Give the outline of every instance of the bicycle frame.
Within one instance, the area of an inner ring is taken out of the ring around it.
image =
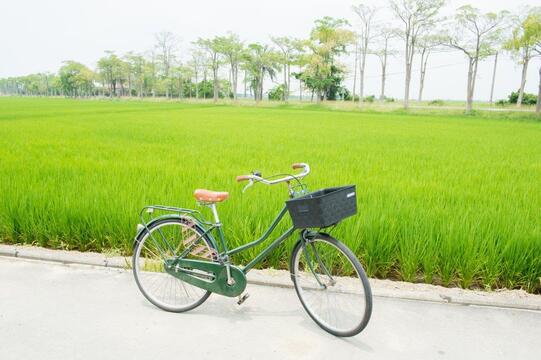
[[[138,236],[146,230],[150,233],[149,226],[153,221],[173,217],[188,218],[194,222],[203,232],[198,239],[194,240],[191,246],[185,249],[183,253],[177,256],[180,258],[190,251],[203,237],[207,236],[219,252],[216,254],[218,259],[225,264],[235,265],[230,262],[230,256],[259,245],[269,238],[277,226],[282,220],[287,212],[286,206],[284,206],[261,237],[248,243],[232,249],[228,249],[226,238],[220,222],[209,222],[205,218],[199,211],[190,209],[156,205],[143,207],[140,216],[142,223],[139,227],[138,234],[135,239],[137,242]],[[271,252],[280,245],[295,231],[295,227],[290,227],[267,246],[254,258],[245,266],[240,268],[245,275]],[[153,213],[154,210],[166,211],[168,214],[153,218],[149,221],[145,221],[144,212]],[[212,233],[217,232],[219,243],[219,247]],[[204,204],[212,208],[215,204]],[[213,213],[216,211],[214,207]]]
[[[221,256],[229,261],[229,256],[243,251],[256,246],[267,240],[276,227],[281,221],[287,212],[285,204],[282,209],[265,232],[261,237],[248,243],[230,250],[228,248],[224,233],[220,224],[214,224],[212,228],[216,228],[222,249]],[[283,233],[266,247],[253,259],[246,265],[240,269],[246,274],[256,265],[261,261],[272,251],[281,244],[294,232],[295,228],[291,227]]]

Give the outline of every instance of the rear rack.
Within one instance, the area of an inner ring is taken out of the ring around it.
[[[194,219],[201,224],[210,226],[213,225],[211,222],[207,221],[200,211],[191,209],[160,205],[150,205],[142,208],[142,209],[139,215],[141,223],[146,230],[148,230],[148,224],[159,217],[169,215],[171,214],[186,215]],[[155,211],[162,213],[162,216],[157,216],[153,215]]]

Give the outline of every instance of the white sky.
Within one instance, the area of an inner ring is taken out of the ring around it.
[[[171,31],[179,36],[181,52],[191,48],[190,42],[200,37],[209,37],[231,31],[238,33],[245,41],[269,42],[269,36],[285,35],[297,37],[307,37],[315,19],[328,15],[349,19],[352,24],[357,24],[351,7],[355,2],[351,0],[275,0],[271,1],[241,0],[184,1],[176,0],[95,0],[91,1],[61,0],[2,0],[0,6],[0,77],[13,76],[45,71],[56,71],[64,60],[76,60],[93,67],[105,50],[114,50],[120,53],[132,50],[138,52],[152,48],[154,32]],[[429,61],[424,94],[426,99],[465,99],[466,61],[458,52],[442,54],[434,54]],[[520,67],[506,55],[499,58],[495,95],[496,99],[503,98],[519,86]],[[481,0],[464,1],[458,0],[449,0],[445,12],[449,13],[459,6],[469,3],[485,11],[496,11],[504,9],[515,11],[524,5],[539,5],[539,1]],[[388,95],[399,98],[403,96],[403,59],[399,56],[389,62],[388,72],[395,75],[388,76],[387,89]],[[492,59],[480,64],[476,95],[476,99],[488,99],[492,69]],[[376,58],[369,58],[367,66],[366,94],[378,94],[380,68]],[[528,92],[537,93],[538,70],[541,63],[540,59],[535,59],[530,66],[526,88]],[[388,12],[382,11],[376,22],[383,23],[392,21]],[[418,89],[418,77],[416,73],[412,82],[412,94],[415,99]],[[343,58],[343,64],[353,64],[353,59]],[[387,1],[370,1],[385,6]],[[274,85],[268,80],[267,87]],[[397,44],[399,51],[404,46]]]

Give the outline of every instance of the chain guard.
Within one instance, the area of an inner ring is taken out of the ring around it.
[[[183,259],[169,259],[165,261],[165,269],[167,273],[185,282],[200,288],[219,294],[230,297],[235,297],[241,294],[246,287],[247,280],[245,274],[236,266],[230,265],[230,273],[234,283],[228,286],[227,279],[227,269],[225,265],[219,263],[201,260]]]

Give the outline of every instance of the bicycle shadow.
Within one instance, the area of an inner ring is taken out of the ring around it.
[[[319,327],[308,315],[300,305],[293,307],[284,303],[282,310],[277,305],[270,308],[263,302],[257,302],[257,294],[255,299],[248,298],[245,303],[239,306],[236,301],[236,298],[217,297],[212,297],[200,306],[190,311],[176,314],[165,312],[142,298],[140,302],[146,309],[158,312],[168,316],[176,315],[192,319],[205,318],[216,318],[225,323],[236,328],[242,328],[250,322],[259,322],[264,325],[269,318],[288,318],[297,319],[302,316],[301,322],[295,322],[296,325],[300,325],[303,329],[313,334],[316,339],[325,340],[331,343],[336,342],[342,342],[365,353],[373,353],[374,349],[364,341],[362,333],[354,337],[346,338],[340,338],[328,333]],[[250,301],[255,302],[250,305]]]
[[[329,341],[336,341],[345,343],[365,353],[373,353],[375,350],[362,339],[362,333],[354,337],[346,338],[337,337],[328,333],[319,327],[304,311],[300,305],[298,309],[279,310],[275,309],[262,309],[257,306],[251,306],[243,303],[240,307],[233,299],[228,303],[227,299],[219,299],[219,301],[208,302],[190,312],[191,315],[198,316],[206,316],[217,317],[226,321],[232,325],[239,326],[254,321],[263,321],[268,317],[295,317],[302,316],[303,320],[298,324],[304,329],[312,333],[318,338],[323,338]]]

